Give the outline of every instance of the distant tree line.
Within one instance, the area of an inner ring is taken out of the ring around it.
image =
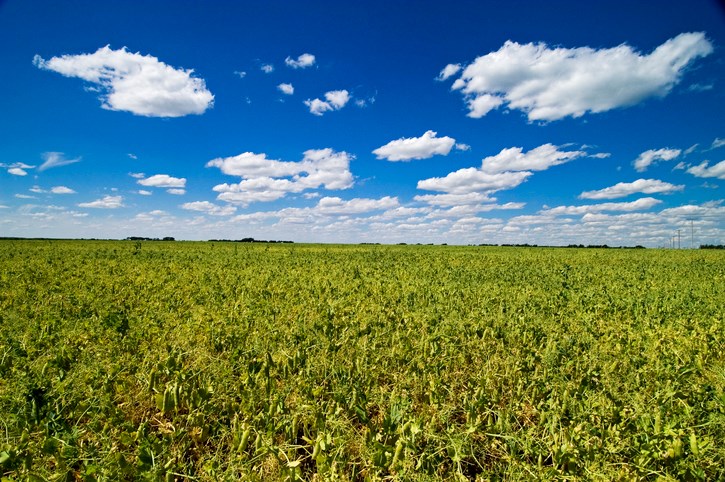
[[[725,245],[720,244],[718,245],[702,244],[704,245],[700,245],[699,249],[725,249]]]
[[[227,242],[248,243],[283,243],[290,244],[294,241],[276,240],[255,240],[254,238],[248,237],[249,238],[238,239],[240,240],[220,239],[210,239],[209,242]]]
[[[125,240],[130,241],[175,241],[175,238],[173,237],[154,238],[146,237],[131,236],[126,238],[125,239]]]

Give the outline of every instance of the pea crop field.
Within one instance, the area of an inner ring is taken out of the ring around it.
[[[2,481],[83,480],[419,481],[544,480],[725,480],[725,252],[714,250],[677,250],[266,244],[261,243],[0,240],[0,477]]]

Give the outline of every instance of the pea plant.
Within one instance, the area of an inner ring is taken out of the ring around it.
[[[725,480],[725,256],[717,251],[421,246],[357,246],[195,242],[66,241],[1,240],[0,245],[0,477],[2,481],[117,480],[385,481],[582,480]]]

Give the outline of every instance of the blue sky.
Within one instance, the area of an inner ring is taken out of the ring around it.
[[[725,71],[725,12],[717,1],[664,2],[406,1],[55,2],[0,0],[0,87],[5,94],[0,100],[0,236],[124,238],[128,236],[173,237],[178,239],[253,238],[313,242],[590,244],[668,246],[680,229],[683,245],[725,242],[725,98],[722,83]]]

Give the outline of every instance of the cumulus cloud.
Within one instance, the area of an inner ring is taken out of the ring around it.
[[[236,156],[224,158],[218,158],[207,162],[206,167],[218,167],[224,174],[242,177],[246,179],[260,177],[284,177],[293,175],[301,172],[299,163],[274,160],[268,159],[265,153],[258,154],[250,152],[245,152]]]
[[[83,203],[78,204],[79,207],[86,208],[111,209],[119,208],[124,206],[122,202],[123,200],[122,196],[115,196],[107,195],[100,199],[91,202]]]
[[[725,179],[725,160],[709,167],[709,161],[705,161],[700,164],[696,166],[688,167],[687,172],[697,177],[704,178],[712,178]]]
[[[663,201],[650,197],[646,197],[631,202],[603,203],[589,205],[571,206],[560,206],[540,211],[541,215],[583,215],[589,213],[596,213],[604,211],[630,211],[647,210],[661,203]]]
[[[354,157],[344,152],[337,152],[328,148],[324,149],[305,151],[301,162],[291,162],[268,159],[266,155],[247,152],[232,157],[215,159],[208,162],[205,167],[218,167],[224,174],[242,177],[242,181],[235,184],[219,184],[212,189],[219,194],[217,199],[245,206],[253,202],[267,202],[282,198],[288,193],[299,193],[306,190],[322,187],[329,190],[349,189],[353,184],[353,177],[348,165]]]
[[[667,95],[679,81],[686,67],[696,59],[711,54],[714,48],[702,32],[681,34],[665,42],[649,54],[642,54],[625,44],[612,48],[595,49],[587,47],[575,48],[551,48],[544,43],[521,44],[508,40],[499,50],[477,58],[463,69],[460,76],[453,84],[452,89],[461,91],[468,105],[470,117],[482,117],[492,110],[504,105],[509,108],[524,111],[530,121],[551,121],[569,117],[579,117],[588,112],[597,113],[636,104],[649,97]],[[460,72],[456,64],[449,64],[440,72],[439,80],[444,80]]]
[[[448,155],[455,143],[455,139],[446,136],[442,137],[438,137],[436,132],[429,130],[420,137],[406,138],[401,138],[397,140],[391,141],[387,144],[372,151],[377,157],[377,159],[386,159],[389,161],[408,161],[414,159],[426,159],[438,155]]]
[[[51,188],[50,192],[54,194],[74,194],[77,192],[65,186],[56,186]]]
[[[264,73],[268,74],[273,72],[274,70],[274,66],[271,64],[265,64],[260,67],[260,68]]]
[[[42,154],[42,158],[44,159],[44,163],[38,167],[38,171],[41,172],[51,168],[59,167],[79,162],[82,161],[80,157],[73,159],[69,159],[65,158],[64,153],[60,152],[47,152]]]
[[[349,200],[344,200],[338,197],[324,197],[319,200],[315,210],[318,213],[326,215],[346,215],[359,214],[379,210],[385,210],[398,207],[399,203],[397,197],[386,196],[379,199],[356,198]]]
[[[582,192],[579,196],[580,199],[611,199],[625,197],[635,193],[653,194],[658,193],[662,193],[666,194],[684,190],[684,185],[676,185],[659,180],[651,179],[639,179],[630,183],[620,182],[613,186],[598,190]]]
[[[302,68],[307,68],[312,66],[315,62],[315,56],[309,53],[305,53],[294,59],[289,56],[284,60],[286,65],[295,69]]]
[[[504,100],[496,96],[487,94],[482,94],[468,100],[469,113],[468,116],[472,118],[481,118],[504,103]]]
[[[545,144],[524,153],[522,148],[516,147],[504,149],[497,155],[484,158],[482,162],[482,169],[487,172],[494,173],[508,171],[541,171],[553,166],[565,163],[580,157],[587,156],[586,152],[581,150],[571,151],[560,151],[558,147],[551,144]]]
[[[461,64],[447,64],[441,71],[436,79],[436,80],[443,81],[458,73],[462,69]]]
[[[444,177],[436,177],[422,180],[417,183],[417,188],[424,190],[444,192],[451,194],[465,194],[473,192],[482,192],[487,193],[505,189],[510,189],[517,186],[526,180],[533,173],[528,171],[489,173],[477,168],[465,168],[452,172]]]
[[[540,171],[587,155],[584,150],[564,151],[551,144],[546,144],[526,152],[518,147],[503,149],[497,155],[484,158],[480,168],[464,168],[450,173],[444,177],[431,178],[419,181],[417,185],[418,189],[442,192],[447,194],[460,196],[457,200],[465,203],[466,195],[473,199],[472,194],[478,194],[485,197],[496,191],[514,188],[525,181],[536,171]],[[416,199],[428,202],[454,202],[455,196],[447,197],[421,197]]]
[[[287,95],[293,95],[294,93],[294,88],[292,84],[288,83],[282,83],[277,86],[277,87],[281,92]]]
[[[690,218],[694,217],[703,218],[713,218],[722,220],[725,216],[725,206],[721,206],[722,200],[718,201],[713,201],[699,205],[684,205],[666,209],[663,210],[660,214],[664,216],[670,216],[678,218]]]
[[[325,94],[325,101],[318,98],[312,100],[308,99],[303,102],[309,109],[312,114],[320,116],[329,111],[333,111],[342,109],[347,104],[350,99],[350,95],[348,91],[343,89],[343,90],[330,91]]]
[[[68,77],[76,77],[96,85],[102,94],[100,98],[103,108],[116,111],[126,111],[137,115],[153,117],[179,117],[191,114],[201,114],[213,105],[214,96],[206,87],[204,80],[193,76],[193,69],[177,69],[162,62],[154,56],[128,52],[125,47],[116,51],[106,46],[91,54],[65,55],[46,60],[36,55],[33,62],[38,68],[54,71]]]
[[[26,164],[21,162],[9,164],[0,163],[0,168],[5,168],[9,174],[19,176],[23,176],[27,175],[27,170],[35,167],[36,166]]]
[[[355,216],[376,211],[387,211],[400,207],[397,197],[386,196],[380,199],[364,198],[355,198],[348,200],[344,200],[338,197],[322,197],[314,207],[298,208],[290,207],[275,211],[259,212],[238,215],[233,218],[234,221],[261,221],[271,219],[279,219],[280,223],[287,224],[315,223],[321,219]]]
[[[651,165],[660,161],[669,161],[677,158],[681,153],[680,149],[661,148],[663,149],[648,150],[640,154],[637,159],[633,162],[634,168],[639,172],[643,172]]]
[[[215,216],[226,216],[234,214],[236,210],[236,206],[219,206],[208,201],[197,201],[195,202],[191,202],[185,203],[180,206],[182,209],[200,212]]]
[[[184,188],[186,184],[186,178],[177,178],[164,174],[158,174],[137,181],[138,184],[148,187],[171,188]]]
[[[182,188],[169,188],[171,189],[167,189],[167,193],[174,195],[182,195],[186,194],[186,190]]]
[[[468,192],[460,194],[437,194],[415,195],[414,200],[419,202],[423,202],[433,206],[447,207],[467,205],[474,205],[492,201],[495,200],[487,194],[478,192]]]

